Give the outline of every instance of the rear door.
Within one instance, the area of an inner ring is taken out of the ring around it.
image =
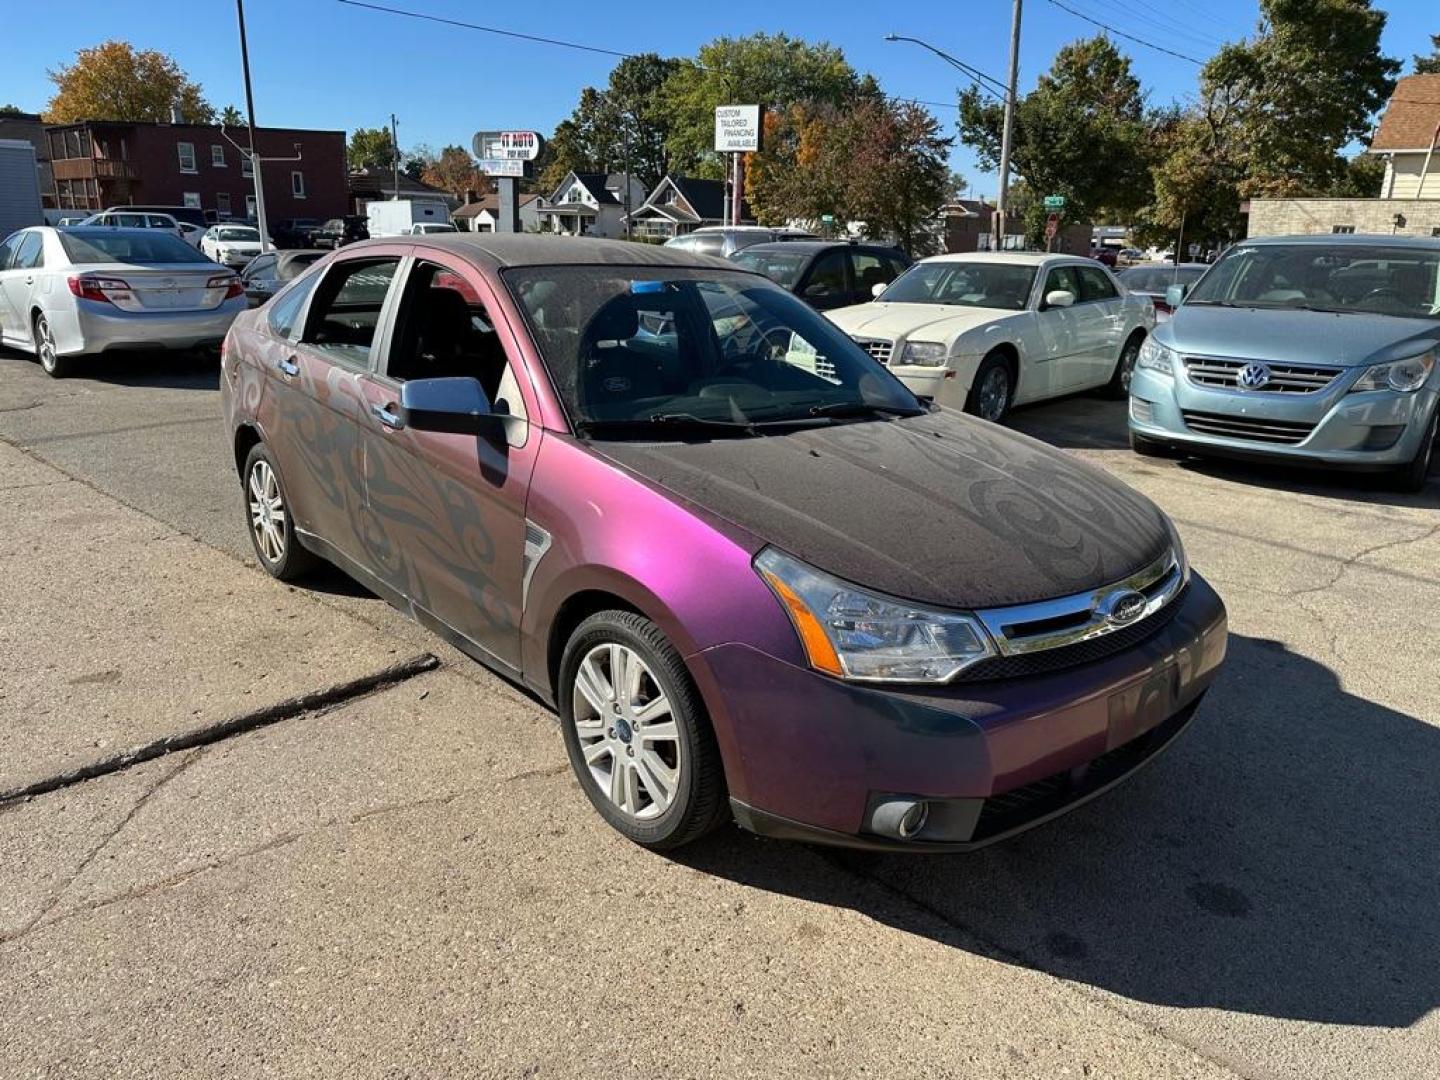
[[[374,369],[377,332],[407,250],[382,246],[332,264],[314,286],[299,334],[271,344],[264,359],[265,381],[261,413],[264,437],[276,456],[297,528],[326,542],[337,553],[370,570],[392,555],[377,538],[364,533],[364,491],[361,422],[367,408],[362,385]]]
[[[0,287],[4,293],[3,314],[7,336],[28,346],[31,342],[30,314],[33,296],[37,293],[43,259],[43,234],[37,230],[30,230],[18,235],[16,245],[8,267],[0,276]]]
[[[852,288],[850,303],[855,304],[867,302],[874,298],[873,289],[876,284],[888,285],[898,276],[902,269],[897,261],[880,253],[853,249],[849,254]]]
[[[28,329],[20,317],[20,313],[13,305],[9,298],[9,279],[15,272],[10,268],[16,253],[27,233],[17,232],[8,237],[0,245],[0,340],[8,340],[14,343],[29,343]]]
[[[519,668],[526,496],[542,433],[538,425],[526,425],[502,440],[407,429],[397,423],[400,388],[408,380],[431,377],[476,377],[495,408],[526,418],[538,414],[515,336],[493,313],[500,310],[482,273],[447,252],[419,248],[389,319],[380,371],[362,382],[367,406],[362,425],[369,527],[392,555],[384,564],[387,585],[411,598],[420,620],[444,625],[510,668]]]
[[[837,248],[824,252],[818,256],[806,274],[797,284],[797,294],[813,307],[822,311],[847,306],[852,302],[853,285],[849,272],[848,253],[843,249]]]

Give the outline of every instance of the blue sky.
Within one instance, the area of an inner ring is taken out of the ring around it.
[[[265,125],[351,129],[384,123],[392,110],[400,117],[400,144],[465,144],[481,128],[534,128],[547,132],[572,109],[582,86],[603,84],[615,58],[420,22],[324,0],[248,0],[246,7],[258,121]],[[779,31],[840,46],[855,67],[873,73],[890,95],[952,103],[959,73],[917,46],[882,41],[887,31],[923,38],[998,79],[1004,80],[1011,0],[910,0],[902,4],[825,0],[730,0],[669,4],[477,4],[470,0],[377,0],[398,7],[624,51],[687,55],[715,36]],[[114,37],[172,54],[217,107],[244,103],[233,4],[227,0],[148,0],[124,5],[108,0],[69,0],[61,9],[33,0],[0,0],[6,60],[0,71],[0,100],[38,111],[52,92],[45,71],[73,58],[75,50]],[[1204,60],[1221,40],[1234,40],[1254,28],[1256,0],[1060,0],[1068,7],[1133,35]],[[1048,0],[1026,0],[1021,53],[1021,92],[1048,66],[1058,46],[1096,29]],[[1153,102],[1183,99],[1195,92],[1197,66],[1119,38]],[[1440,27],[1437,0],[1397,0],[1381,6],[1389,15],[1383,46],[1408,61]],[[967,149],[957,144],[952,162],[980,192],[993,193],[994,179],[981,174]],[[931,108],[953,134],[954,108]]]

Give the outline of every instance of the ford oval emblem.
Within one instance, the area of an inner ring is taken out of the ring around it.
[[[1238,387],[1249,390],[1261,390],[1271,381],[1271,372],[1267,365],[1259,362],[1251,362],[1242,367],[1236,376]]]
[[[1134,623],[1144,615],[1149,600],[1144,594],[1132,589],[1119,589],[1105,596],[1097,609],[1111,626],[1122,627]]]

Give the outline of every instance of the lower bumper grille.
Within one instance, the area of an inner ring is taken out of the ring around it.
[[[1182,411],[1182,417],[1187,428],[1196,433],[1276,444],[1294,445],[1304,441],[1315,429],[1315,423],[1285,421],[1194,411]]]

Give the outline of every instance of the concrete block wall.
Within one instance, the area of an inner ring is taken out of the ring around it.
[[[1354,233],[1431,237],[1440,237],[1440,199],[1260,199],[1251,199],[1248,220],[1248,236],[1261,236],[1334,233],[1336,226],[1353,227]],[[1392,224],[1397,213],[1406,219],[1403,228]]]

